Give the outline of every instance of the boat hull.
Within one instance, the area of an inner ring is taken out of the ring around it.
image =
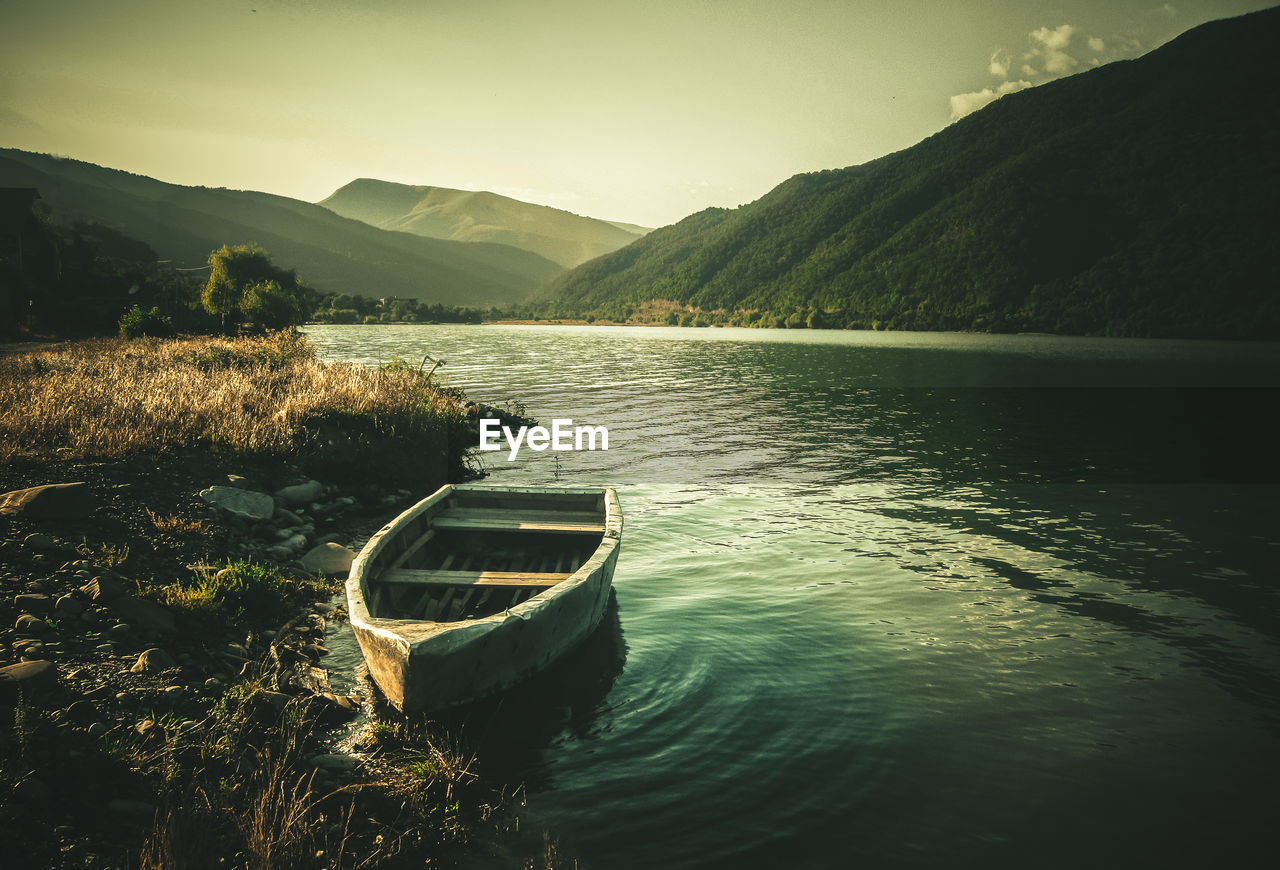
[[[392,705],[405,713],[432,711],[472,702],[508,689],[547,666],[581,644],[599,624],[606,610],[620,545],[621,517],[613,490],[575,490],[485,487],[450,485],[414,506],[370,539],[353,564],[347,583],[348,608],[353,630],[364,655],[371,677]],[[598,494],[603,500],[603,532],[600,543],[588,559],[566,579],[519,604],[483,618],[449,622],[372,616],[367,596],[375,589],[392,553],[405,545],[396,536],[429,525],[431,513],[457,491],[501,497],[506,492],[528,499],[535,492],[554,500],[559,492],[568,495]]]

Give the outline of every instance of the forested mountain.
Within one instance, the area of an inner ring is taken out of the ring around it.
[[[794,176],[754,203],[732,210],[708,209],[565,274],[540,296],[538,313],[623,319],[650,300],[667,300],[735,323],[783,323],[820,325],[934,329],[1022,330],[1143,336],[1176,335],[1276,338],[1280,335],[1280,266],[1273,249],[1280,225],[1280,110],[1272,50],[1280,39],[1280,8],[1201,26],[1139,59],[1115,63],[1004,97],[910,148],[855,167]]]
[[[372,179],[359,179],[344,186],[319,204],[342,216],[360,220],[383,229],[403,231],[426,237],[469,242],[497,242],[530,251],[568,268],[627,245],[648,231],[642,228],[585,217],[551,207],[524,202],[488,192],[400,184]]]
[[[562,271],[561,267],[533,253],[501,244],[447,241],[383,230],[340,216],[322,206],[260,192],[182,186],[74,160],[0,148],[0,187],[35,187],[54,220],[67,226],[81,221],[100,225],[141,241],[181,268],[205,265],[211,252],[225,244],[257,244],[266,249],[277,266],[296,270],[308,284],[322,290],[417,299],[431,303],[483,305],[517,302]]]

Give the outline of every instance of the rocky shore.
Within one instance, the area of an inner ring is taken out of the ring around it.
[[[62,458],[56,434],[37,452],[9,433],[10,459],[0,463],[0,847],[4,867],[243,867],[446,866],[479,838],[494,843],[503,795],[477,780],[467,755],[434,738],[427,724],[368,716],[355,753],[335,751],[334,730],[376,703],[371,683],[350,694],[332,691],[326,668],[326,626],[344,615],[333,599],[355,553],[382,524],[425,493],[391,487],[361,472],[384,450],[389,457],[443,447],[418,441],[417,427],[389,434],[362,423],[369,415],[323,417],[302,433],[305,451],[222,449],[213,441],[96,457],[85,439]],[[450,430],[454,450],[481,414],[511,415],[474,404],[460,406]],[[279,377],[280,365],[254,366],[247,371],[257,385]],[[21,377],[42,376],[52,365],[22,361]],[[36,431],[39,421],[8,423],[14,432]],[[111,431],[118,438],[132,412],[125,408]],[[244,432],[262,412],[244,411]],[[427,456],[428,470],[447,463]],[[355,453],[362,465],[340,461]]]

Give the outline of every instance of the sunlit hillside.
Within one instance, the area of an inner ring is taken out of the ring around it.
[[[425,237],[470,242],[497,242],[530,251],[569,268],[629,244],[648,231],[632,225],[616,224],[541,205],[532,204],[485,191],[468,191],[426,186],[411,186],[370,179],[357,179],[319,203],[335,213],[386,229],[402,231]]]

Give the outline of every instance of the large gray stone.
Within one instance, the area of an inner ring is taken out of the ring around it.
[[[16,663],[0,669],[0,703],[13,703],[21,695],[26,698],[55,685],[57,680],[57,669],[51,662],[43,660]]]
[[[200,498],[219,509],[234,516],[254,521],[269,520],[275,512],[275,503],[271,496],[264,493],[239,489],[228,486],[212,486],[198,493]]]
[[[0,515],[25,517],[31,519],[68,519],[88,516],[96,507],[96,501],[86,482],[50,484],[12,491],[0,495]]]
[[[318,500],[322,494],[323,488],[322,484],[314,480],[308,480],[303,483],[285,487],[276,491],[275,495],[284,500],[287,504],[292,506],[305,505]]]
[[[303,568],[309,572],[331,576],[345,576],[349,571],[352,562],[357,554],[348,548],[331,542],[318,545],[307,552],[299,561]]]

